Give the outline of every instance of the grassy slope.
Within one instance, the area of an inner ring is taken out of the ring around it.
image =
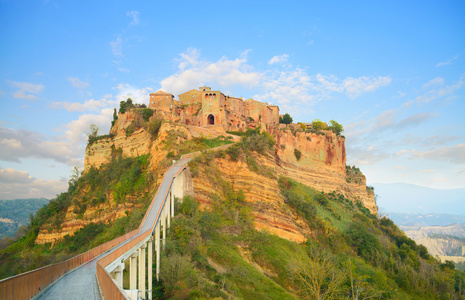
[[[250,212],[241,191],[235,191],[221,177],[221,172],[215,164],[215,156],[248,161],[259,152],[268,155],[267,136],[262,138],[255,136],[252,141],[246,137],[242,143],[227,150],[214,153],[207,153],[190,163],[193,174],[205,173],[218,192],[211,196],[212,204],[209,211],[198,211],[195,199],[184,199],[173,222],[166,249],[163,255],[161,276],[164,282],[155,284],[158,298],[195,298],[234,297],[248,299],[284,299],[301,298],[340,299],[368,297],[394,299],[451,299],[464,297],[463,285],[464,273],[455,270],[453,265],[440,263],[428,255],[426,249],[405,236],[389,219],[378,219],[359,203],[354,203],[341,195],[321,193],[312,188],[283,177],[278,179],[282,194],[288,207],[304,217],[315,234],[305,244],[298,244],[264,232],[258,232],[253,227]],[[250,168],[260,174],[260,166],[249,164]]]
[[[324,194],[289,179],[269,175],[270,170],[257,164],[256,155],[272,155],[272,138],[254,131],[245,136],[243,141],[223,151],[214,153],[206,152],[191,163],[192,174],[205,172],[218,191],[212,196],[212,209],[200,212],[194,199],[184,199],[173,222],[162,259],[162,282],[155,283],[154,290],[157,298],[227,298],[234,297],[248,299],[346,298],[358,293],[362,296],[378,296],[395,299],[451,299],[453,295],[463,298],[463,290],[456,293],[464,279],[463,273],[455,271],[452,265],[438,263],[404,234],[388,219],[378,220],[363,207],[335,194]],[[66,258],[137,227],[153,192],[152,174],[146,172],[147,157],[128,159],[116,158],[97,172],[92,171],[71,184],[68,192],[60,195],[37,213],[26,236],[0,252],[0,277],[8,276]],[[275,177],[278,181],[287,206],[305,219],[315,234],[304,244],[298,244],[254,229],[250,210],[241,191],[234,191],[230,184],[222,179],[221,172],[215,164],[215,156],[226,157],[232,160],[243,159],[258,176]],[[59,226],[68,206],[75,201],[77,213],[83,213],[87,207],[108,201],[111,192],[117,202],[134,202],[139,208],[127,216],[116,220],[113,224],[91,224],[52,248],[48,245],[35,245],[34,241],[40,226]],[[184,153],[208,148],[204,139],[187,141],[174,131],[166,142],[169,151],[166,162]],[[92,187],[92,193],[85,193]]]
[[[9,240],[0,245],[5,249],[0,250],[0,279],[11,276],[53,263],[60,262],[128,232],[138,227],[157,187],[157,175],[148,171],[149,156],[145,155],[134,158],[122,158],[120,149],[115,149],[112,160],[98,169],[92,168],[78,179],[71,180],[68,191],[59,195],[37,211],[27,228],[24,236],[15,241]],[[117,219],[112,223],[91,223],[79,230],[72,236],[68,236],[54,245],[49,244],[39,245],[34,243],[40,229],[59,230],[61,226],[67,210],[72,205],[77,219],[83,218],[84,214],[88,208],[97,208],[104,209],[102,205],[109,205],[113,207],[120,205],[128,206],[127,215]],[[162,173],[169,166],[172,159],[189,152],[202,150],[230,143],[226,138],[217,138],[213,139],[199,138],[188,140],[178,132],[173,131],[164,142],[166,149],[172,149],[158,167],[158,172]],[[155,139],[158,132],[154,132]]]

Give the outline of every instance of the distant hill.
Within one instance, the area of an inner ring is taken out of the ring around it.
[[[452,214],[465,216],[465,188],[455,189],[434,189],[410,184],[400,183],[385,184],[379,183],[372,184],[377,198],[377,203],[381,212],[407,213],[416,214],[432,213],[439,214]]]
[[[392,220],[399,226],[414,226],[418,227],[437,226],[446,226],[454,224],[465,224],[465,215],[447,214],[425,213],[407,213],[385,212],[384,211],[380,213],[380,217],[384,215]]]
[[[34,213],[40,208],[49,202],[49,200],[45,198],[32,198],[30,199],[0,200],[0,238],[7,236],[13,236],[20,225],[24,225],[28,224],[29,220],[29,215]]]

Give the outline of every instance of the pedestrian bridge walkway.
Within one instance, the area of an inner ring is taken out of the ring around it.
[[[25,299],[102,299],[133,299],[152,299],[153,250],[155,252],[155,275],[158,281],[160,266],[160,252],[164,246],[167,230],[170,226],[170,218],[174,216],[174,197],[183,198],[192,188],[192,182],[186,171],[186,166],[189,159],[181,159],[172,166],[165,174],[162,182],[139,228],[125,235],[106,243],[64,262],[48,266],[12,277],[0,281],[0,299],[10,300]],[[130,289],[123,289],[123,271],[126,265],[129,265],[129,282],[125,284]]]

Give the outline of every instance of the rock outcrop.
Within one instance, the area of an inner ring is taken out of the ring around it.
[[[242,189],[246,200],[252,209],[251,212],[254,217],[254,227],[259,230],[264,230],[290,240],[298,242],[304,242],[307,236],[312,234],[308,226],[296,213],[289,209],[281,195],[276,178],[269,178],[258,174],[250,170],[245,162],[241,161],[234,162],[226,158],[225,159],[217,158],[216,163],[223,179],[231,184],[232,188],[237,192]],[[199,175],[193,178],[195,199],[201,202],[202,207],[209,207],[212,195],[218,194],[218,187],[213,185],[212,180],[209,179],[209,175],[217,176],[213,174],[208,174],[209,170],[204,170]],[[268,167],[275,170],[274,166],[273,157],[259,159],[260,165]]]
[[[290,128],[283,128],[276,132],[277,145],[276,150],[276,161],[278,173],[291,178],[304,184],[324,192],[339,192],[348,198],[354,201],[359,201],[373,213],[377,215],[377,207],[375,202],[373,190],[366,187],[366,179],[364,175],[359,172],[350,176],[346,171],[346,162],[345,141],[344,137],[338,136],[330,131],[319,132],[299,131],[291,131]],[[300,159],[297,159],[296,150],[301,153]]]
[[[260,230],[265,230],[284,238],[298,242],[304,242],[308,236],[313,234],[305,222],[285,204],[280,192],[276,178],[283,175],[324,192],[338,192],[354,201],[360,201],[373,213],[378,213],[372,189],[367,189],[365,177],[361,172],[348,174],[346,168],[345,138],[328,131],[320,132],[300,129],[300,125],[289,125],[270,131],[276,139],[275,154],[266,156],[256,156],[256,162],[272,171],[274,178],[263,176],[251,171],[245,162],[241,161],[234,162],[226,158],[215,159],[223,178],[230,183],[235,191],[242,190],[251,207],[255,227]],[[165,141],[174,139],[189,140],[194,136],[215,137],[228,134],[214,126],[206,127],[187,126],[171,122],[164,122],[159,129],[156,138],[148,132],[147,125],[134,110],[119,115],[111,129],[110,135],[100,138],[88,146],[86,150],[84,173],[88,171],[92,166],[96,168],[109,161],[116,155],[122,155],[126,157],[136,157],[141,155],[150,154],[150,170],[159,180],[170,162],[167,158],[168,153],[173,150],[166,147]],[[111,223],[116,219],[132,211],[135,207],[129,204],[113,204],[111,193],[106,203],[89,209],[78,219],[73,205],[68,208],[61,230],[48,230],[45,225],[40,232],[36,242],[41,243],[53,242],[68,234],[72,234],[77,230],[92,222],[102,222]],[[211,201],[211,196],[217,192],[206,174],[201,173],[193,179],[195,196],[205,209]],[[240,140],[236,135],[234,141]],[[157,117],[152,115],[151,121]]]

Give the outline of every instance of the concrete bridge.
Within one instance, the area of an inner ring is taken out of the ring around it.
[[[193,193],[192,180],[186,168],[189,159],[181,159],[172,166],[165,174],[162,182],[139,228],[127,234],[62,263],[48,266],[12,277],[0,281],[0,299],[10,300],[25,299],[102,299],[133,299],[152,299],[152,286],[153,274],[159,280],[160,266],[160,254],[164,247],[166,238],[174,212],[174,203],[175,197],[182,198],[186,195]],[[128,264],[129,270],[129,282],[124,282],[128,289],[123,289],[123,271]],[[152,267],[154,250],[155,252],[155,273]]]

